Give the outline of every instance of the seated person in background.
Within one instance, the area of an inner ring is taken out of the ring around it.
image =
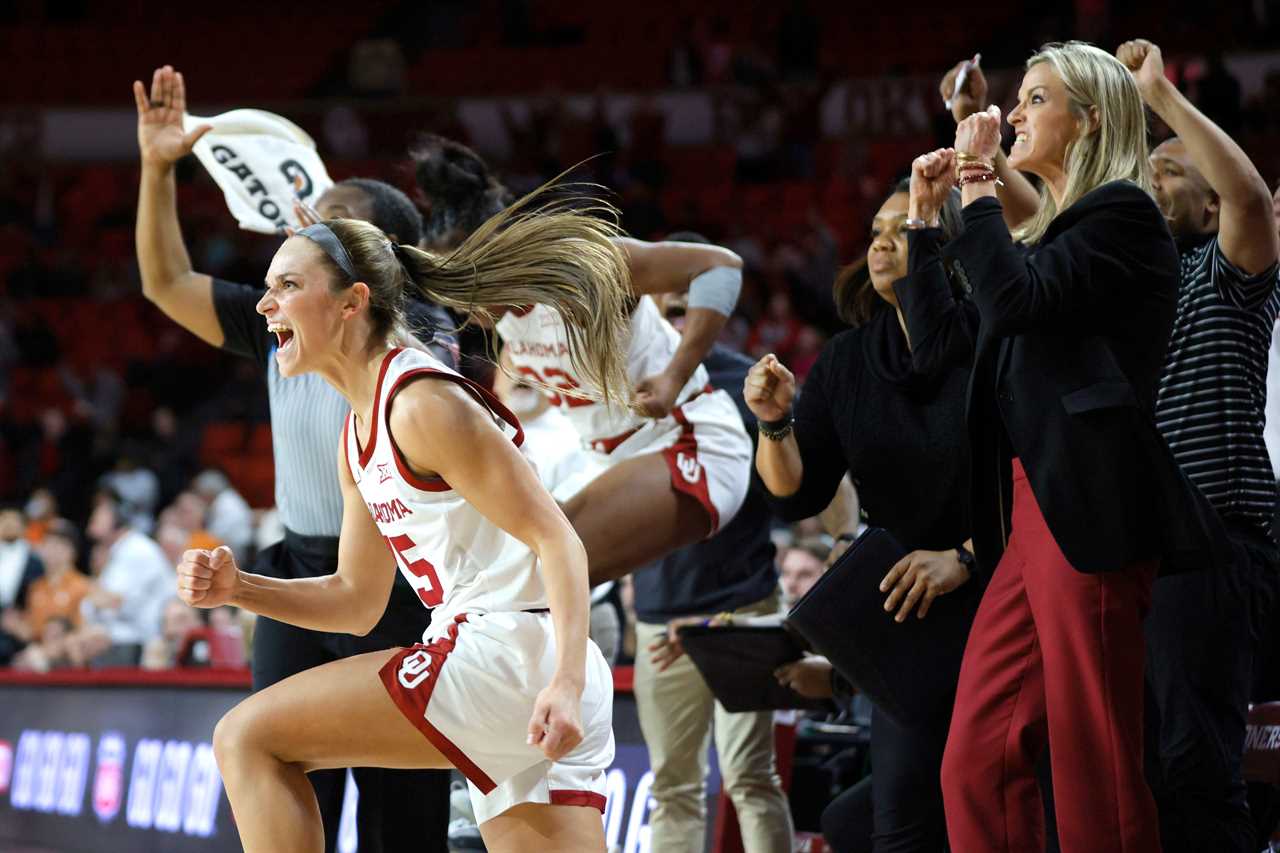
[[[206,529],[206,515],[209,507],[207,502],[193,491],[184,491],[177,495],[171,504],[160,513],[156,535],[157,541],[161,541],[161,533],[159,528],[167,524],[173,525],[188,534],[184,547],[180,550],[199,549],[211,550],[225,543]]]
[[[71,626],[77,626],[81,623],[80,604],[90,588],[90,580],[75,567],[81,536],[69,520],[59,518],[45,523],[42,540],[36,548],[44,563],[46,573],[31,584],[27,594],[26,626],[30,644],[13,659],[15,668],[37,671],[45,671],[65,661],[65,637]]]
[[[88,524],[88,533],[101,550],[102,565],[81,605],[83,625],[68,638],[68,656],[73,666],[136,665],[140,659],[142,646],[160,631],[162,609],[175,581],[174,569],[159,546],[151,539],[130,527],[126,510],[118,495],[106,490],[98,494]]]
[[[32,491],[25,504],[24,511],[27,520],[26,525],[25,538],[34,545],[40,543],[47,527],[50,523],[59,518],[58,503],[57,498],[48,487],[42,486]]]
[[[24,615],[30,587],[44,572],[43,564],[24,537],[26,522],[22,511],[15,506],[0,508],[0,666],[7,665],[28,640],[28,632]]]
[[[141,662],[142,668],[152,670],[170,669],[179,665],[178,656],[189,633],[204,626],[204,622],[199,611],[183,602],[175,595],[164,604],[160,634],[149,639],[144,647]]]
[[[242,561],[248,558],[254,535],[254,520],[252,511],[245,499],[237,492],[222,472],[210,469],[199,474],[192,482],[191,490],[208,504],[206,519],[208,532],[231,548],[235,556]]]
[[[788,611],[809,591],[825,572],[828,567],[827,559],[832,549],[824,538],[819,536],[807,536],[796,540],[792,546],[780,552],[778,557],[779,581],[782,593],[782,603],[784,611]]]

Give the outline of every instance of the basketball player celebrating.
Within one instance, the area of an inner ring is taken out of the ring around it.
[[[566,502],[564,510],[588,551],[592,584],[615,579],[676,549],[700,541],[729,523],[744,501],[750,476],[752,446],[730,395],[711,387],[703,360],[735,306],[741,285],[741,258],[719,246],[674,242],[653,243],[620,237],[614,241],[626,259],[629,275],[626,369],[635,407],[609,406],[569,359],[574,332],[549,305],[534,304],[501,314],[495,327],[503,342],[503,360],[525,378],[537,383],[573,424],[593,462],[605,470]],[[415,161],[415,178],[428,214],[424,230],[428,244],[445,248],[471,233],[484,218],[502,209],[510,197],[479,156],[460,143],[428,135],[411,153]],[[684,336],[664,320],[650,295],[689,290]]]
[[[178,214],[174,165],[205,131],[183,132],[186,92],[182,74],[167,66],[155,70],[149,92],[138,81],[134,84],[141,163],[137,227],[137,254],[144,295],[176,322],[210,344],[248,358],[264,371],[270,406],[276,486],[276,506],[285,529],[282,541],[258,554],[253,570],[280,578],[324,576],[336,571],[343,499],[332,465],[349,404],[317,375],[282,377],[274,353],[276,336],[268,334],[255,310],[262,289],[213,277],[194,270],[184,244]],[[380,853],[445,853],[449,812],[449,774],[356,767],[351,771],[360,795],[355,820],[360,847]],[[253,634],[253,688],[257,691],[309,667],[354,654],[401,646],[419,638],[430,619],[412,588],[400,578],[393,585],[381,623],[363,637],[312,631],[268,619],[258,619]],[[407,196],[387,184],[367,179],[348,179],[332,186],[315,201],[321,216],[364,219],[406,243],[421,238],[421,216]],[[347,776],[343,769],[308,774],[325,821],[327,853],[336,851]],[[415,300],[411,313],[437,327],[430,349],[450,366],[457,342],[437,331],[454,323],[443,310]]]
[[[407,287],[452,308],[546,304],[575,332],[567,346],[575,371],[616,402],[626,392],[621,341],[628,284],[626,263],[611,223],[554,205],[530,212],[527,200],[494,217],[446,258],[392,243],[372,224],[342,219],[310,225],[286,241],[273,259],[258,310],[280,342],[276,357],[282,376],[318,372],[352,404],[337,462],[345,505],[336,574],[322,578],[280,579],[243,573],[226,550],[186,552],[177,572],[180,595],[196,607],[234,604],[277,620],[315,630],[363,634],[379,619],[391,585],[393,560],[434,612],[422,645],[346,658],[299,673],[250,697],[221,719],[213,744],[246,851],[319,851],[323,842],[315,800],[304,774],[313,769],[349,766],[456,767],[466,775],[483,837],[490,851],[603,851],[604,774],[613,757],[611,674],[598,649],[588,641],[587,555],[581,542],[518,448],[524,438],[517,419],[488,392],[421,351],[393,346]]]

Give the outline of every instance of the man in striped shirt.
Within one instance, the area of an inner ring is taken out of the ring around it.
[[[1269,530],[1277,492],[1263,436],[1268,347],[1280,304],[1276,283],[1278,242],[1268,187],[1240,147],[1187,100],[1165,76],[1160,49],[1146,40],[1123,44],[1117,55],[1133,73],[1145,102],[1178,135],[1151,152],[1155,196],[1181,249],[1182,272],[1176,317],[1157,400],[1156,422],[1184,471],[1216,509],[1232,534],[1234,563],[1228,572],[1191,572],[1157,580],[1147,624],[1148,741],[1152,746],[1149,774],[1159,809],[1163,851],[1250,851],[1254,842],[1241,768],[1254,647],[1275,581],[1275,546]]]

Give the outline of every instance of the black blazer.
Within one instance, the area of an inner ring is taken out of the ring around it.
[[[1010,531],[1012,503],[1011,458],[1019,457],[1050,530],[1069,562],[1083,572],[1115,571],[1141,560],[1161,558],[1163,570],[1200,567],[1228,558],[1221,525],[1212,509],[1180,470],[1153,422],[1154,401],[1174,318],[1179,281],[1179,257],[1165,221],[1151,198],[1131,182],[1112,182],[1096,189],[1057,216],[1040,243],[1028,250],[1012,241],[996,199],[981,199],[964,208],[966,230],[945,248],[948,261],[970,286],[975,311],[936,291],[898,292],[918,360],[956,358],[968,343],[977,350],[966,403],[972,465],[972,522],[979,565],[992,571],[1002,554]]]

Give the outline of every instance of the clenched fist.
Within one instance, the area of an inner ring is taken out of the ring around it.
[[[546,758],[551,761],[558,761],[573,750],[583,741],[584,734],[581,718],[582,691],[564,682],[555,680],[538,694],[528,730],[528,743],[540,748]]]
[[[1124,43],[1117,49],[1116,56],[1131,72],[1144,99],[1148,99],[1150,92],[1164,80],[1164,65],[1161,50],[1156,44],[1144,39],[1135,39]]]
[[[239,570],[230,549],[224,545],[213,550],[195,549],[185,551],[177,569],[178,596],[186,603],[192,606],[211,609],[231,603],[239,576]]]
[[[986,110],[974,113],[959,123],[957,127],[954,149],[957,153],[965,153],[974,155],[989,163],[993,163],[1000,150],[1001,136],[1001,112],[999,106],[991,105]]]
[[[796,381],[794,376],[772,353],[761,358],[749,371],[744,383],[744,396],[747,406],[757,418],[763,421],[775,421],[783,419],[790,413],[796,393]]]

